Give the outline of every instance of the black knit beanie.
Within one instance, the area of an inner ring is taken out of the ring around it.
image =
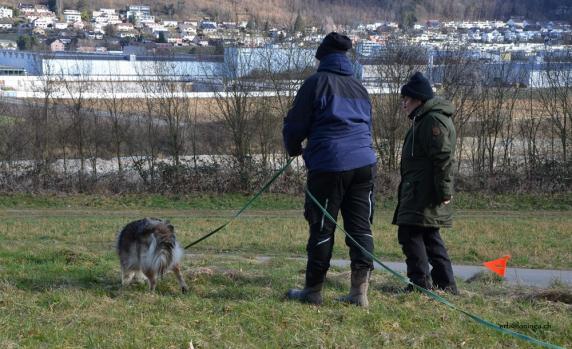
[[[424,102],[435,97],[431,86],[429,82],[423,75],[421,72],[417,72],[412,75],[409,80],[401,89],[401,95],[410,97]]]
[[[325,36],[322,42],[319,46],[316,52],[315,57],[320,60],[327,55],[333,53],[344,53],[352,48],[352,44],[351,40],[348,36],[336,33],[337,32],[332,32]]]

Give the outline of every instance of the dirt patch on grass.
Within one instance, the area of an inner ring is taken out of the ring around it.
[[[471,277],[466,280],[466,283],[472,283],[493,284],[502,284],[503,280],[503,278],[497,275],[487,271],[484,271],[477,273]]]
[[[194,268],[188,271],[187,275],[190,279],[194,280],[201,277],[205,277],[222,276],[231,280],[236,281],[242,279],[249,279],[258,276],[251,273],[248,273],[241,270],[221,268],[215,267],[197,267],[199,268]]]
[[[66,265],[93,265],[98,262],[98,257],[89,253],[88,253],[66,249],[58,252],[58,254],[63,258]]]
[[[544,301],[557,302],[572,305],[572,291],[563,289],[561,290],[544,290],[531,293],[522,297],[525,299],[530,300],[539,300]]]

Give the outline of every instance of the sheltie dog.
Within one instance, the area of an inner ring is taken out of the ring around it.
[[[180,262],[184,255],[184,251],[176,239],[174,227],[169,222],[154,218],[145,218],[128,224],[118,233],[117,244],[117,251],[120,261],[122,285],[126,286],[136,277],[142,280],[147,280],[150,291],[154,291],[158,280],[167,271],[172,270],[176,276],[183,293],[189,290],[180,271]]]

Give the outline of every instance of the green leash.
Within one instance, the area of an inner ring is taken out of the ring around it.
[[[213,235],[219,231],[223,229],[228,225],[248,208],[249,208],[254,201],[265,191],[266,191],[271,184],[280,176],[293,161],[296,157],[291,157],[285,165],[277,172],[273,176],[249,201],[226,222],[220,226],[198,239],[184,247],[185,250],[195,245]]]
[[[478,323],[502,333],[507,334],[512,336],[543,347],[554,349],[563,349],[565,348],[546,342],[542,341],[524,334],[507,329],[473,314],[458,307],[444,298],[427,289],[421,287],[413,283],[407,278],[387,266],[362,246],[346,232],[317,200],[306,187],[305,191],[311,199],[320,209],[328,219],[332,221],[354,244],[391,274],[406,284],[411,285],[418,290],[437,301],[453,309],[462,313]],[[288,161],[279,171],[275,173],[271,179],[232,217],[225,223],[198,239],[183,248],[188,249],[218,232],[223,229],[247,209],[251,206],[254,201],[282,174],[296,157],[291,157]]]
[[[314,203],[318,206],[325,216],[329,219],[357,246],[367,255],[380,265],[387,271],[405,283],[414,287],[418,290],[437,301],[446,305],[453,309],[462,313],[478,323],[502,333],[507,334],[526,341],[535,344],[548,348],[557,349],[563,349],[565,348],[546,342],[542,341],[524,334],[507,329],[473,314],[458,307],[444,298],[431,291],[412,283],[408,278],[398,273],[387,266],[362,246],[339,225],[336,221],[310,192],[306,187],[305,191]]]

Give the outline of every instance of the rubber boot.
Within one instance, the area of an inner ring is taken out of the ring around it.
[[[303,303],[307,303],[317,305],[321,305],[323,301],[321,291],[322,291],[323,283],[320,283],[316,285],[311,287],[306,287],[303,289],[291,289],[287,292],[286,297],[292,300],[297,300]]]
[[[368,307],[369,305],[367,294],[369,282],[371,271],[367,269],[362,269],[358,270],[352,270],[351,275],[351,286],[350,290],[349,295],[338,298],[339,301],[350,303],[362,307]]]
[[[460,294],[456,285],[457,284],[452,284],[454,285],[447,286],[443,288],[438,288],[441,289],[444,291],[453,295],[458,295]]]
[[[413,283],[418,286],[428,290],[433,290],[432,282],[430,278],[426,278],[417,281],[413,280],[409,280]],[[422,291],[415,287],[411,284],[410,284],[402,290],[405,293],[418,292],[422,292]]]

